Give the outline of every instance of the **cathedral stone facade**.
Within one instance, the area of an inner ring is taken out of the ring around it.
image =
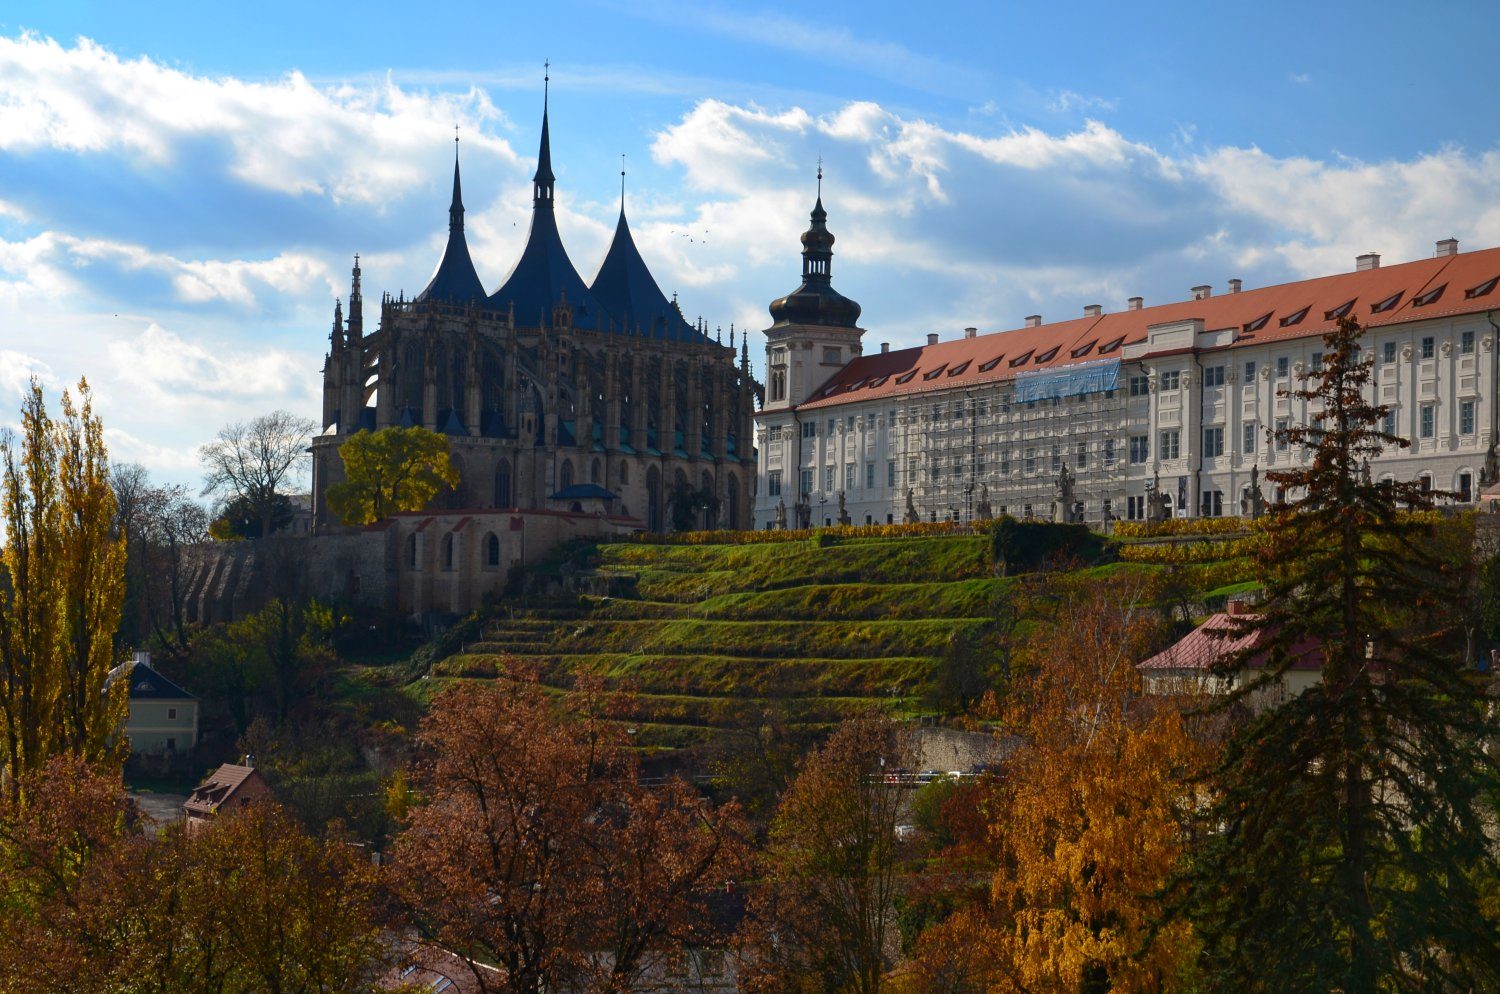
[[[321,536],[340,529],[326,505],[327,488],[343,478],[338,446],[356,431],[416,425],[448,435],[461,484],[437,498],[435,511],[484,513],[508,510],[586,514],[637,521],[651,531],[670,530],[674,495],[696,494],[690,527],[750,528],[754,462],[751,443],[756,385],[750,370],[747,343],[724,345],[662,294],[633,241],[622,204],[612,244],[591,283],[584,282],[563,247],[555,218],[548,118],[545,101],[530,231],[523,253],[499,288],[486,293],[465,242],[460,173],[455,159],[448,243],[435,275],[419,295],[382,296],[377,329],[366,333],[357,256],[347,317],[337,304],[324,373],[323,432],[313,443],[313,531]]]

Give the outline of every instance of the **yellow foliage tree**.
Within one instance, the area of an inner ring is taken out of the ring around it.
[[[339,451],[345,470],[345,481],[328,488],[329,509],[346,525],[367,525],[399,512],[421,510],[445,487],[457,487],[461,477],[452,464],[447,436],[414,426],[409,428],[396,427],[357,432],[341,445]]]
[[[2,557],[7,583],[0,590],[0,748],[6,780],[14,791],[23,774],[36,771],[53,755],[69,755],[90,763],[117,759],[124,744],[118,733],[126,708],[126,681],[106,682],[115,660],[114,636],[119,627],[124,591],[125,546],[122,538],[111,534],[116,501],[108,480],[108,458],[99,419],[94,415],[87,381],[78,383],[79,406],[64,392],[61,421],[48,416],[40,384],[34,380],[21,409],[21,435],[0,440],[0,509],[7,538]]]
[[[1116,994],[1163,994],[1186,987],[1197,951],[1189,926],[1175,921],[1153,937],[1150,929],[1159,909],[1152,895],[1161,891],[1179,862],[1185,842],[1180,825],[1192,778],[1203,766],[1205,747],[1192,737],[1177,706],[1143,699],[1135,663],[1145,655],[1153,632],[1146,615],[1131,607],[1140,592],[1101,586],[1080,591],[1029,649],[1035,672],[1014,697],[1009,718],[1028,741],[1016,758],[994,835],[1002,855],[992,885],[996,987],[1002,991],[1110,991]]]

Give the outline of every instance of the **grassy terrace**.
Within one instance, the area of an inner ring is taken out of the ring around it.
[[[990,636],[996,598],[1015,580],[992,576],[986,535],[842,537],[829,543],[810,539],[752,544],[605,544],[586,551],[590,565],[615,595],[560,599],[525,599],[504,604],[485,618],[479,635],[433,666],[429,677],[408,689],[420,700],[453,680],[493,679],[514,665],[537,671],[546,685],[561,694],[583,673],[601,678],[607,687],[631,693],[627,714],[643,746],[672,748],[707,740],[716,730],[743,726],[772,705],[794,723],[824,726],[870,706],[904,712],[916,711],[951,645]],[[1159,564],[1119,563],[1083,571],[1093,577],[1160,571]]]

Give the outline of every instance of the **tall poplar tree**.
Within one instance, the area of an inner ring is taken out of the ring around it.
[[[0,508],[5,534],[0,602],[0,750],[8,790],[16,791],[24,773],[36,771],[53,755],[67,754],[91,763],[116,757],[123,743],[117,733],[126,708],[126,682],[105,686],[116,655],[114,640],[122,609],[125,553],[123,539],[112,534],[115,499],[108,481],[108,465],[101,424],[93,412],[87,381],[78,383],[79,405],[65,392],[59,422],[48,416],[40,384],[34,380],[22,406],[20,436],[7,435],[0,443]]]
[[[1464,519],[1440,519],[1420,484],[1372,480],[1367,461],[1407,441],[1379,430],[1386,408],[1371,402],[1371,361],[1360,352],[1361,327],[1344,319],[1324,339],[1324,364],[1287,396],[1308,402],[1311,422],[1278,432],[1277,438],[1306,453],[1302,467],[1268,474],[1292,499],[1276,508],[1259,561],[1266,596],[1259,612],[1239,624],[1260,634],[1259,643],[1222,661],[1224,672],[1242,671],[1252,656],[1265,655],[1265,675],[1244,689],[1250,695],[1312,652],[1321,662],[1321,683],[1252,721],[1232,743],[1213,783],[1215,799],[1202,822],[1207,841],[1187,877],[1186,904],[1204,944],[1209,990],[1364,992],[1492,989],[1500,976],[1500,942],[1481,910],[1475,882],[1497,871],[1480,810],[1496,773],[1483,747],[1497,729],[1482,681],[1466,654],[1460,606],[1472,577],[1471,531]]]

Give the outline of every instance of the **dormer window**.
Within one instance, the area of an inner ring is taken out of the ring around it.
[[[1337,320],[1347,316],[1353,308],[1358,298],[1353,298],[1341,305],[1325,312],[1325,320]]]
[[[1490,294],[1500,282],[1500,275],[1465,291],[1465,295],[1466,299],[1472,299]]]
[[[1415,297],[1412,302],[1414,307],[1423,307],[1436,302],[1440,299],[1446,288],[1446,283],[1432,290]]]
[[[1018,367],[1026,362],[1033,354],[1034,350],[1028,350],[1028,351],[1010,360],[1009,365],[1012,368]]]
[[[1101,355],[1110,353],[1118,349],[1124,341],[1125,336],[1122,335],[1110,341],[1099,349]]]
[[[1004,353],[994,358],[983,363],[979,367],[979,372],[988,372],[994,369],[1004,358]]]
[[[1039,364],[1051,361],[1059,352],[1061,346],[1054,346],[1053,348],[1037,356],[1035,362]]]
[[[917,369],[913,369],[897,378],[896,383],[899,385],[908,383],[914,378],[918,371]]]
[[[965,360],[965,361],[955,366],[947,372],[950,377],[962,374],[970,365],[973,360]]]
[[[1245,324],[1242,329],[1242,334],[1252,334],[1264,328],[1267,324],[1272,316],[1272,312],[1268,312],[1263,315]]]
[[[1399,291],[1394,294],[1382,300],[1377,302],[1371,306],[1371,313],[1382,313],[1387,312],[1393,309],[1399,304],[1404,292],[1405,291]]]
[[[874,378],[869,381],[868,387],[873,389],[883,385],[889,378],[889,374],[885,374]]]
[[[1282,327],[1290,327],[1301,323],[1306,317],[1310,309],[1310,305],[1294,313],[1280,319],[1279,324]]]
[[[1081,357],[1091,351],[1098,339],[1096,339],[1071,350],[1071,356],[1076,359]]]
[[[930,380],[934,379],[943,373],[947,364],[945,363],[939,365],[930,371],[924,374],[924,380]]]

